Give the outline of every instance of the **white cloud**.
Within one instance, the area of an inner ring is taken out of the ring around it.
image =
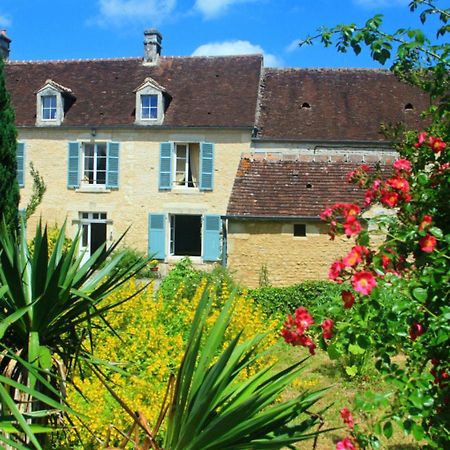
[[[215,42],[202,45],[197,48],[192,54],[192,56],[216,56],[235,55],[258,54],[263,54],[265,66],[270,67],[282,66],[282,61],[274,55],[265,52],[261,46],[253,44],[248,41],[235,40],[233,41]]]
[[[100,15],[95,22],[102,24],[123,24],[124,22],[137,21],[146,22],[152,24],[158,23],[174,11],[176,4],[176,0],[99,0]]]
[[[205,18],[209,19],[219,16],[225,12],[231,6],[240,3],[246,3],[258,0],[196,0],[195,4],[195,8],[203,14]]]
[[[357,5],[368,8],[377,8],[381,7],[398,6],[408,5],[410,2],[410,0],[353,0]]]
[[[302,41],[298,39],[295,39],[287,46],[285,50],[290,53],[298,49],[299,47],[299,43]]]

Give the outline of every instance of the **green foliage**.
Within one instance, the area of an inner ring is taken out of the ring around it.
[[[171,450],[207,449],[216,450],[247,448],[259,449],[268,448],[277,449],[314,436],[309,430],[318,422],[318,416],[307,412],[320,397],[320,392],[305,392],[293,399],[282,402],[274,403],[288,385],[299,375],[303,361],[295,364],[280,372],[273,373],[270,366],[259,371],[248,380],[239,380],[240,373],[246,369],[250,362],[259,358],[257,347],[265,335],[258,335],[247,341],[240,343],[239,332],[216,358],[217,351],[221,348],[225,333],[231,319],[232,297],[227,301],[212,328],[206,331],[207,315],[213,301],[207,289],[200,301],[193,321],[189,341],[175,381],[173,398],[168,407],[168,420],[164,448]],[[297,424],[290,424],[295,418]]]
[[[20,195],[17,179],[17,161],[16,156],[17,134],[15,126],[15,115],[11,105],[9,94],[6,89],[4,75],[4,63],[0,56],[0,220],[4,220],[8,225],[12,229],[16,228],[18,223],[18,207]]]
[[[32,162],[30,162],[30,173],[33,180],[32,194],[28,203],[26,207],[25,213],[26,219],[30,218],[33,213],[34,213],[41,202],[46,191],[46,186],[43,178],[34,166]]]
[[[116,250],[110,257],[113,258],[118,255],[122,256],[120,260],[116,267],[116,270],[122,270],[127,267],[134,265],[139,262],[145,260],[147,261],[145,265],[138,271],[136,275],[141,278],[155,278],[155,273],[151,269],[151,263],[147,256],[144,253],[132,248],[127,247],[125,248],[121,248]]]
[[[64,386],[79,358],[90,352],[89,348],[82,345],[92,319],[103,314],[110,309],[127,300],[127,297],[104,307],[103,300],[139,269],[142,262],[111,273],[120,260],[120,255],[101,268],[104,261],[114,249],[99,248],[84,264],[78,250],[79,235],[75,238],[68,250],[64,251],[64,226],[57,236],[53,252],[49,253],[47,229],[38,225],[34,239],[34,250],[31,256],[26,240],[24,226],[20,227],[20,234],[9,231],[4,223],[0,226],[0,323],[5,324],[1,341],[3,347],[11,351],[2,354],[1,362],[0,385],[9,386],[27,394],[17,405],[12,405],[9,400],[17,397],[17,392],[5,393],[5,389],[1,389],[0,397],[2,401],[0,415],[7,416],[13,414],[19,427],[30,434],[31,430],[24,427],[22,418],[32,414],[34,424],[46,424],[51,415],[64,407],[47,412],[41,403],[48,404],[47,397],[53,398],[58,403],[63,401]],[[41,382],[43,372],[46,383]]]
[[[226,268],[216,265],[211,272],[195,269],[190,257],[184,257],[170,270],[169,274],[162,280],[158,293],[162,295],[163,299],[169,301],[173,299],[181,288],[181,295],[188,298],[192,298],[203,280],[206,278],[208,282],[214,283],[220,286],[222,282],[231,287],[235,285],[234,281]]]
[[[341,292],[343,287],[331,282],[325,281],[306,281],[296,285],[285,287],[265,287],[254,289],[249,292],[250,296],[270,315],[284,316],[289,313],[291,313],[300,305],[305,306],[319,316],[324,316],[329,315],[333,310],[341,310]]]

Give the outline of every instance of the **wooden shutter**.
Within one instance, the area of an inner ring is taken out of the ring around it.
[[[215,261],[219,260],[221,253],[221,231],[222,223],[221,219],[219,215],[205,215],[203,219],[203,261]]]
[[[80,179],[79,168],[80,146],[79,142],[69,142],[68,147],[68,179],[67,184],[68,188],[74,189],[79,187]]]
[[[25,173],[24,168],[25,164],[24,162],[25,158],[24,151],[24,143],[17,143],[16,153],[17,167],[17,179],[19,186],[20,187],[24,187],[24,183]]]
[[[106,187],[110,189],[118,189],[119,173],[119,143],[109,142],[107,148],[107,168]]]
[[[204,142],[200,144],[200,181],[199,185],[201,190],[213,190],[213,182],[214,160],[214,144]]]
[[[159,185],[159,189],[164,190],[170,190],[172,187],[172,163],[174,143],[170,142],[162,142],[160,145],[160,162]]]
[[[165,260],[166,252],[165,238],[166,234],[165,231],[166,214],[149,214],[148,233],[148,253],[150,257],[161,260]]]

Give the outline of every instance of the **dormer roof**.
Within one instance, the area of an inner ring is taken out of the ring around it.
[[[71,89],[64,86],[50,79],[47,79],[42,87],[35,92],[37,94],[45,89],[50,88],[48,87],[52,88],[62,94],[71,95],[73,96],[73,93]]]
[[[146,77],[142,84],[137,87],[133,92],[137,92],[145,88],[150,87],[167,94],[167,90],[153,79],[150,77]]]

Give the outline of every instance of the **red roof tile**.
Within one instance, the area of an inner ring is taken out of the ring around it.
[[[430,105],[429,96],[417,88],[401,82],[392,73],[382,70],[358,69],[266,69],[261,92],[258,126],[258,137],[262,139],[359,141],[384,141],[384,137],[380,132],[380,125],[403,123],[409,128],[416,129],[420,127],[419,114]],[[411,105],[413,110],[407,108]]]
[[[362,205],[364,194],[362,190],[346,182],[346,175],[361,164],[338,162],[320,162],[278,159],[279,160],[252,160],[244,157],[240,162],[228,206],[227,215],[231,216],[268,218],[273,217],[318,217],[323,210],[337,202],[355,202]],[[381,166],[382,172],[389,173],[391,169],[386,166]]]
[[[177,58],[161,57],[158,65],[154,66],[142,65],[142,59],[134,58],[106,60],[89,60],[34,62],[19,62],[9,61],[6,65],[6,75],[7,87],[11,93],[18,126],[34,126],[36,119],[36,93],[45,83],[49,79],[72,90],[75,100],[66,113],[63,125],[85,126],[118,125],[133,125],[135,118],[135,89],[143,83],[146,77],[150,77],[166,89],[172,98],[166,113],[163,125],[175,127],[179,126],[206,127],[253,127],[255,120],[255,114],[260,76],[262,56],[248,56],[216,57],[181,57]]]

